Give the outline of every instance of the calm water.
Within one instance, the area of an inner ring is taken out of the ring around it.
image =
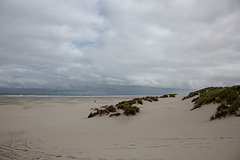
[[[127,96],[158,96],[166,94],[171,94],[169,93],[176,94],[185,95],[194,90],[188,89],[165,88],[161,88],[141,87],[120,87],[118,88],[111,88],[95,89],[83,90],[60,90],[40,89],[18,89],[20,88],[12,89],[6,89],[0,88],[0,97],[113,97],[120,96],[118,97]]]

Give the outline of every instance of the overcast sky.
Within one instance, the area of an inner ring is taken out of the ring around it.
[[[102,85],[145,86],[171,88],[201,88],[209,86],[222,86],[240,84],[240,0],[234,0],[108,0],[0,0],[0,87],[21,88],[61,88],[66,89],[79,88],[83,86]]]

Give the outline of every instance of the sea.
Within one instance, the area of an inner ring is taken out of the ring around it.
[[[121,87],[93,89],[92,88],[83,90],[77,90],[51,89],[19,88],[0,88],[0,97],[124,97],[131,96],[129,97],[135,96],[133,97],[144,96],[160,96],[166,94],[175,94],[186,95],[190,92],[193,91],[192,89],[166,88],[141,87],[135,87],[129,86],[131,87]]]

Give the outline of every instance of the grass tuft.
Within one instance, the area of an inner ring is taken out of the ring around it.
[[[174,97],[178,94],[167,94],[160,96],[160,98],[165,98]]]
[[[194,107],[191,109],[193,110],[202,106],[203,105],[212,103],[216,103],[220,105],[218,106],[215,114],[210,117],[210,120],[225,118],[225,117],[233,115],[238,115],[239,110],[240,106],[240,85],[235,85],[237,86],[227,87],[210,87],[199,90],[194,92],[190,92],[188,96],[183,97],[182,101],[183,100],[194,97],[196,97],[191,101],[194,102]]]
[[[139,104],[142,105],[143,103],[143,101],[150,101],[148,102],[158,101],[158,97],[156,96],[146,96],[148,97],[137,98],[131,99],[133,100],[126,101],[122,101],[115,105],[113,105],[107,106],[109,105],[102,106],[98,108],[92,108],[93,111],[88,115],[88,118],[90,118],[94,117],[98,115],[99,116],[109,115],[109,117],[118,116],[119,116],[122,114],[117,111],[122,110],[123,110],[123,114],[127,116],[134,115],[135,115],[140,112],[140,108],[136,106],[132,106],[135,104]]]

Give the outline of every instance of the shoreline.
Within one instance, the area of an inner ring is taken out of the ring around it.
[[[29,94],[31,95],[24,95],[20,94],[18,95],[0,95],[0,98],[36,98],[34,97],[39,98],[37,97],[42,98],[42,97],[44,98],[48,98],[46,97],[53,98],[63,98],[67,97],[72,98],[70,97],[77,98],[86,98],[91,97],[89,98],[94,97],[94,98],[103,97],[108,97],[112,98],[119,97],[137,97],[154,96],[162,96],[160,95],[35,95]]]

